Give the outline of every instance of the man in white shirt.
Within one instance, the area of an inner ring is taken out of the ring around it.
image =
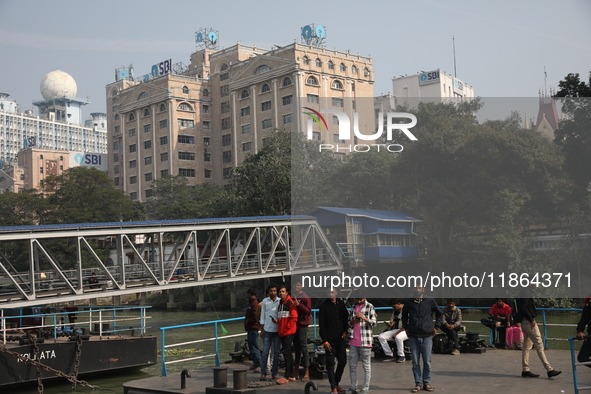
[[[278,371],[280,348],[280,342],[278,334],[278,327],[277,322],[278,312],[278,308],[280,301],[277,296],[278,286],[272,283],[267,290],[268,295],[262,302],[260,319],[261,333],[261,337],[263,340],[263,346],[262,365],[261,380],[266,380],[268,357],[272,346],[273,348],[272,375],[273,379],[278,379]]]

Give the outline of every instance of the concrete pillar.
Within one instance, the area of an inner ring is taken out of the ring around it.
[[[113,296],[112,298],[112,302],[114,306],[122,305],[121,304],[121,296]]]
[[[236,282],[232,282],[230,286],[230,307],[232,310],[236,309],[237,305],[237,301],[236,296],[237,289]]]
[[[204,310],[207,308],[207,304],[205,300],[204,290],[204,286],[199,286],[198,288],[197,286],[198,297],[198,301],[196,304],[196,308],[199,310]]]
[[[97,306],[97,299],[95,298],[91,298],[90,301],[90,306]]]
[[[174,294],[172,290],[168,290],[168,302],[166,305],[167,309],[176,309],[177,307],[177,305],[174,300]]]
[[[141,292],[143,293],[139,293],[139,304],[140,306],[144,306],[147,305],[147,293],[145,292]]]

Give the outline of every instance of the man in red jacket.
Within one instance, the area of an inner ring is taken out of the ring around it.
[[[295,381],[294,373],[293,350],[293,338],[297,328],[297,321],[298,317],[297,308],[295,304],[289,295],[286,285],[279,286],[280,303],[278,309],[278,335],[282,343],[284,360],[285,360],[285,378],[289,381]],[[287,381],[282,381],[278,380],[277,383],[284,383]]]
[[[304,374],[302,381],[309,381],[309,355],[307,345],[307,329],[311,320],[312,308],[312,304],[311,300],[305,292],[303,291],[301,282],[297,281],[294,285],[295,294],[293,300],[294,304],[296,305],[298,314],[297,329],[294,339],[295,363],[294,371],[296,379],[299,379],[299,374],[300,358],[304,367]]]

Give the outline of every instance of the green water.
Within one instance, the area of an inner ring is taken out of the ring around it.
[[[239,317],[243,317],[243,312],[200,312],[194,311],[170,312],[149,310],[148,334],[158,336],[158,349],[160,353],[161,332],[160,327]],[[100,393],[123,393],[123,383],[133,380],[141,379],[153,376],[160,376],[161,372],[160,355],[156,365],[144,368],[140,371],[102,375],[98,377],[92,376],[85,379],[90,383],[101,388]],[[166,344],[193,341],[200,339],[214,337],[213,325],[204,326],[166,331]],[[213,341],[202,343],[190,344],[176,348],[181,350],[167,351],[166,356],[166,361],[212,354],[214,348]],[[215,357],[209,357],[202,360],[188,361],[167,366],[167,373],[179,372],[186,368],[191,369],[213,366],[215,362]],[[464,323],[470,331],[488,334],[488,329],[478,322],[486,317],[486,313],[464,313],[464,321],[474,321],[478,323]],[[577,324],[581,314],[555,314],[547,314],[547,324]],[[576,335],[575,327],[547,327],[547,338],[566,338]],[[220,357],[222,362],[229,359],[229,352],[234,350],[235,342],[241,339],[245,342],[246,336],[242,336],[220,341]],[[48,394],[71,393],[71,384],[55,383],[44,383],[45,388],[44,392]],[[243,320],[222,324],[229,334],[244,334]],[[2,393],[37,394],[37,384],[31,386],[21,387],[17,390],[7,390]],[[548,348],[565,350],[569,349],[569,341],[548,341]],[[378,311],[380,321],[389,319],[390,314],[388,310]],[[380,333],[386,326],[382,323],[375,328],[374,333]],[[76,392],[89,393],[94,391],[80,386]],[[181,352],[186,354],[175,356],[171,352]],[[219,335],[224,335],[220,328]],[[540,325],[542,321],[541,314],[539,320]]]

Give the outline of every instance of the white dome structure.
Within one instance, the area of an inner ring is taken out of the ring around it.
[[[45,75],[40,84],[40,90],[42,95],[45,100],[51,100],[64,97],[73,98],[76,96],[77,90],[77,85],[72,76],[67,73],[60,70],[55,70]]]

